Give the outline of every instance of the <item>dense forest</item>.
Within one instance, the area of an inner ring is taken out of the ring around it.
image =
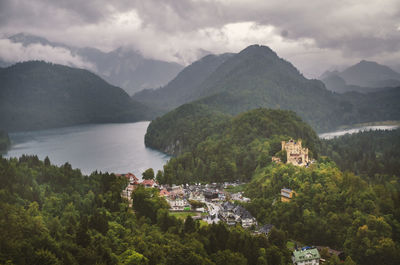
[[[376,175],[368,180],[349,172],[342,173],[333,162],[321,158],[319,162],[308,168],[303,168],[285,164],[273,165],[258,169],[252,180],[246,188],[246,193],[252,200],[246,207],[256,217],[259,222],[273,224],[287,233],[288,237],[301,242],[304,244],[326,246],[342,251],[359,264],[367,265],[380,264],[400,264],[400,184],[397,176],[385,175]],[[280,192],[281,188],[290,188],[296,192],[294,198],[288,203],[280,202]]]
[[[217,57],[206,57],[187,67],[173,80],[166,86],[155,90],[142,92],[133,97],[151,106],[164,107],[167,112],[185,103],[196,102],[206,105],[213,109],[227,114],[234,115],[260,107],[265,108],[282,109],[295,111],[301,118],[312,126],[316,131],[321,132],[334,129],[342,125],[349,125],[358,123],[391,120],[398,120],[400,116],[400,107],[398,103],[400,96],[400,89],[387,89],[377,92],[365,94],[354,92],[340,94],[327,90],[322,82],[305,78],[291,63],[281,58],[269,47],[257,45],[251,45],[237,54],[221,55]]]
[[[159,146],[168,143],[188,143],[176,149],[177,156],[171,159],[164,167],[164,173],[157,176],[160,183],[217,182],[237,180],[250,181],[245,187],[245,195],[253,199],[250,203],[244,204],[260,223],[273,225],[284,231],[287,237],[303,244],[326,246],[341,251],[358,264],[398,264],[400,260],[400,192],[398,154],[400,148],[399,131],[385,132],[368,132],[320,141],[313,130],[294,113],[289,111],[258,109],[246,112],[234,117],[222,116],[214,120],[202,118],[202,114],[211,111],[203,105],[190,104],[185,105],[157,120],[149,128],[150,142],[156,142]],[[306,168],[271,162],[271,155],[280,155],[281,141],[291,139],[303,139],[303,145],[310,149],[311,156],[318,161]],[[280,192],[281,188],[289,188],[297,192],[290,203],[280,202]],[[340,264],[339,260],[331,259],[328,264]],[[190,119],[192,112],[197,113],[197,119]],[[172,132],[170,127],[179,128]],[[191,142],[183,141],[187,137]]]
[[[7,151],[10,146],[10,140],[8,135],[7,132],[3,131],[0,130],[0,155],[1,153],[2,152]]]
[[[107,173],[94,172],[89,176],[83,176],[79,170],[74,169],[67,163],[60,167],[53,166],[47,157],[43,162],[34,156],[23,156],[18,159],[7,160],[0,157],[0,264],[174,264],[215,264],[219,265],[238,264],[290,264],[290,253],[286,246],[286,234],[274,228],[268,238],[263,235],[254,235],[240,227],[228,227],[223,224],[201,226],[189,216],[184,222],[168,213],[166,200],[158,196],[158,190],[139,187],[133,194],[133,210],[120,195],[123,188],[126,184],[126,180]]]
[[[197,145],[208,137],[223,130],[229,123],[231,116],[210,110],[207,106],[199,104],[185,104],[180,107],[152,121],[147,129],[145,137],[145,145],[152,148],[159,150],[170,155],[177,155],[182,154],[187,151],[193,150]]]
[[[157,89],[145,89],[133,95],[134,100],[162,109],[165,111],[171,110],[185,103],[190,99],[201,84],[205,80],[226,60],[235,54],[226,53],[225,54],[217,55],[210,54],[193,63],[185,68],[172,80],[164,87]]]
[[[9,131],[33,130],[56,127],[67,126],[86,123],[131,122],[152,119],[156,114],[152,109],[138,102],[132,100],[128,94],[120,88],[113,86],[94,74],[86,70],[38,61],[31,61],[19,63],[12,66],[0,69],[0,128]]]
[[[311,157],[318,158],[319,140],[312,128],[302,121],[294,112],[279,110],[257,109],[243,113],[234,117],[225,116],[221,114],[213,116],[209,115],[209,109],[203,105],[193,104],[183,105],[183,106],[161,118],[157,119],[150,124],[146,136],[146,142],[148,146],[171,152],[179,155],[171,159],[164,167],[164,174],[157,179],[161,183],[177,184],[186,183],[201,182],[250,181],[256,168],[271,163],[271,157],[281,150],[281,140],[302,139],[305,146],[309,148]]]
[[[390,131],[369,131],[346,135],[328,140],[322,140],[321,154],[330,157],[338,166],[342,170],[353,172],[358,175],[373,177],[377,174],[380,175],[387,175],[400,177],[400,129]]]

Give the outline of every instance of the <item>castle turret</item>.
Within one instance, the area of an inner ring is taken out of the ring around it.
[[[287,163],[290,163],[297,166],[303,166],[307,165],[310,160],[308,156],[308,148],[302,148],[302,141],[301,139],[296,142],[292,139],[291,138],[288,142],[282,141],[282,150],[286,150],[287,156]]]

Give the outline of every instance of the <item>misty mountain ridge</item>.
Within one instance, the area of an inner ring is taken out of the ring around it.
[[[133,101],[125,91],[118,87],[112,86],[96,75],[86,70],[38,61],[21,62],[6,68],[0,68],[0,129],[11,131],[33,130],[89,123],[124,122],[131,122],[151,119],[156,115],[149,108],[138,102]]]
[[[227,53],[219,55],[212,55],[214,54],[207,55],[183,69],[179,74],[164,87],[157,89],[147,89],[139,92],[133,95],[133,99],[159,109],[170,110],[190,101],[197,99],[196,93],[197,94],[201,84],[223,63],[235,54],[230,53]]]
[[[349,67],[342,71],[326,71],[320,78],[329,90],[341,93],[351,91],[356,91],[366,93],[376,91],[390,87],[396,87],[400,86],[400,73],[393,70],[390,67],[370,61],[363,60],[358,63]]]
[[[196,75],[196,66],[204,66],[208,58],[206,57],[186,68],[173,80],[167,86],[152,91],[146,95],[146,91],[136,94],[133,98],[152,106],[165,107],[170,110],[181,104],[193,102],[205,105],[214,110],[233,115],[256,108],[262,108],[285,109],[294,111],[318,131],[330,130],[342,125],[368,121],[398,119],[400,111],[392,101],[400,98],[396,91],[389,90],[385,95],[374,95],[385,103],[381,109],[371,106],[370,95],[356,94],[347,94],[341,95],[327,90],[321,81],[307,79],[289,62],[281,58],[272,50],[265,46],[251,45],[237,54],[231,54],[218,63],[212,64],[215,70],[204,75],[202,74]],[[177,87],[178,79],[186,81]],[[365,102],[369,102],[367,106]]]
[[[183,69],[183,66],[177,63],[163,61],[145,58],[140,52],[121,47],[110,52],[104,52],[98,49],[89,47],[82,48],[72,47],[61,43],[51,42],[44,38],[23,33],[19,33],[8,38],[13,42],[20,43],[25,46],[36,44],[47,45],[53,47],[60,47],[69,50],[72,54],[80,57],[85,61],[95,66],[95,69],[89,69],[99,75],[107,81],[112,84],[123,88],[127,93],[131,95],[143,89],[150,88],[160,87],[168,83],[171,79],[175,77],[178,72]],[[1,66],[8,66],[14,62],[9,62],[9,64],[3,62]]]

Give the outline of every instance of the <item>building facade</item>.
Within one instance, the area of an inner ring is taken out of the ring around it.
[[[282,189],[281,190],[281,201],[284,202],[290,202],[292,198],[295,193],[293,190],[285,188],[284,188]]]
[[[308,155],[308,148],[303,148],[302,146],[302,142],[301,140],[295,141],[292,139],[287,142],[286,141],[282,141],[282,150],[285,150],[287,155],[287,163],[290,163],[297,166],[305,166],[309,164],[310,160],[309,156]]]
[[[308,249],[296,250],[294,251],[292,256],[292,260],[294,265],[319,265],[320,258],[320,254],[316,248],[306,248]]]

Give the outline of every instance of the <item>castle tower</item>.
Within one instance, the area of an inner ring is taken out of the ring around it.
[[[308,148],[303,148],[302,146],[302,142],[303,141],[299,140],[297,142],[292,139],[291,138],[288,142],[282,141],[282,150],[286,150],[287,156],[287,163],[290,163],[297,166],[306,166],[310,161],[308,154]]]

